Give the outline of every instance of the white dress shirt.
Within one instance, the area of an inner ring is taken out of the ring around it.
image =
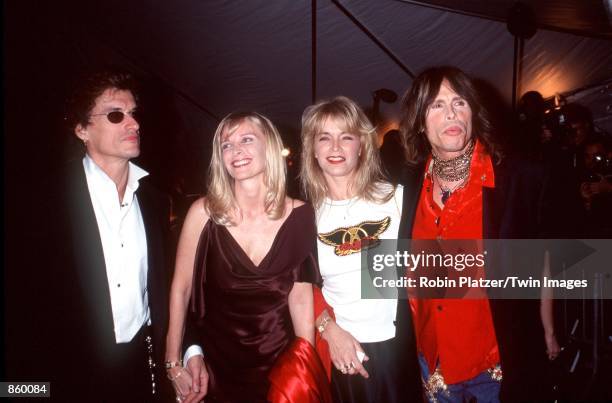
[[[111,179],[87,154],[83,162],[88,187],[95,214],[103,249],[108,285],[110,293],[116,343],[129,343],[144,324],[150,322],[150,312],[148,304],[147,281],[148,258],[145,227],[135,192],[138,188],[140,179],[149,173],[130,162],[129,167],[127,185],[123,199],[120,204],[117,187]]]

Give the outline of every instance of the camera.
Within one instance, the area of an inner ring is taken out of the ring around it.
[[[561,144],[567,144],[570,140],[574,138],[576,134],[576,130],[569,125],[565,116],[561,109],[552,109],[544,115],[543,126],[549,129],[552,134],[552,139],[554,143]]]
[[[594,183],[599,182],[603,178],[612,183],[612,158],[607,158],[604,154],[598,153],[592,156],[592,167],[586,172],[584,180],[590,183]]]

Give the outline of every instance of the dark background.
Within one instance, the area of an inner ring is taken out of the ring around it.
[[[371,106],[373,90],[389,87],[401,96],[411,83],[412,75],[431,65],[453,64],[478,77],[490,91],[490,103],[502,120],[511,117],[510,97],[512,78],[513,37],[507,31],[503,11],[515,1],[425,2],[386,0],[376,1],[316,1],[315,37],[311,1],[183,1],[179,2],[131,1],[11,1],[3,2],[4,178],[4,235],[5,314],[23,316],[29,315],[11,302],[20,285],[36,272],[24,272],[24,262],[36,254],[36,245],[27,244],[28,234],[46,223],[31,218],[48,209],[46,189],[55,172],[68,160],[82,156],[82,149],[63,120],[65,101],[74,79],[84,71],[111,64],[133,72],[141,82],[139,107],[142,138],[142,156],[135,162],[147,170],[158,187],[172,197],[179,220],[190,200],[204,192],[205,173],[210,157],[209,147],[216,124],[226,114],[237,109],[254,109],[267,115],[276,123],[292,152],[290,172],[294,176],[299,148],[300,114],[315,99],[342,94],[352,97],[366,108]],[[525,44],[521,92],[538,88],[546,96],[600,83],[612,77],[612,48],[610,23],[600,1],[544,1],[535,9],[540,30]],[[397,125],[397,104],[382,105],[383,127]],[[297,193],[297,182],[289,181],[293,195]],[[379,44],[400,60],[395,63]],[[6,334],[20,332],[5,326]],[[317,60],[313,69],[313,50]],[[45,270],[43,262],[36,270]]]

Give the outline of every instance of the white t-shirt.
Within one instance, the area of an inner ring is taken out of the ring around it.
[[[402,205],[403,187],[399,184],[392,198],[385,203],[379,204],[356,198],[340,201],[326,199],[317,212],[318,252],[320,270],[323,280],[322,292],[328,304],[333,307],[337,324],[350,333],[360,342],[381,342],[395,337],[395,322],[397,299],[361,299],[361,252],[358,240],[379,233],[375,237],[379,239],[397,239]],[[381,184],[381,190],[392,190],[391,184]]]

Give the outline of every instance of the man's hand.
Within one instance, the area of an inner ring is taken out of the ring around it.
[[[337,369],[343,373],[353,375],[358,373],[365,378],[369,378],[369,375],[358,358],[357,352],[363,353],[360,343],[348,332],[339,327],[336,323],[332,321],[327,326],[322,334],[323,339],[327,341],[332,362]],[[365,355],[363,361],[370,359]]]
[[[557,341],[555,334],[553,333],[550,334],[546,333],[545,336],[545,340],[547,349],[547,353],[549,360],[553,360],[557,358],[561,350],[561,349]]]
[[[602,177],[598,182],[583,182],[580,187],[580,191],[583,198],[590,198],[595,195],[602,193],[606,193],[612,191],[612,185],[608,182],[606,178]]]
[[[612,184],[610,184],[606,178],[602,176],[600,181],[595,183],[591,183],[591,190],[592,194],[595,194],[608,193],[612,191]]]
[[[191,379],[190,392],[182,402],[187,403],[199,402],[203,400],[204,397],[207,393],[209,376],[205,364],[204,366],[203,355],[195,355],[188,360],[187,367]]]

